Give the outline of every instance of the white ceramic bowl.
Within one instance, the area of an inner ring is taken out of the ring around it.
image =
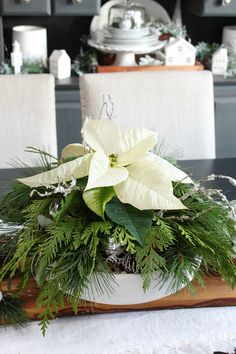
[[[83,294],[81,298],[85,300],[103,304],[116,305],[124,305],[139,304],[148,302],[160,299],[172,294],[176,292],[172,290],[171,283],[171,279],[167,281],[162,285],[158,284],[160,277],[160,273],[156,273],[156,276],[151,283],[149,290],[145,293],[142,286],[143,284],[143,280],[139,274],[132,274],[122,273],[115,275],[115,284],[112,283],[113,293],[108,293],[97,290],[96,286],[94,281],[92,280],[87,290]],[[178,290],[179,290],[185,287],[185,285],[181,284]],[[194,276],[189,276],[189,279],[192,280]]]

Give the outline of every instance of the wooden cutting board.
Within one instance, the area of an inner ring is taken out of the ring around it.
[[[209,307],[232,306],[236,306],[236,289],[232,290],[218,276],[210,277],[209,276],[205,278],[206,285],[206,289],[202,289],[195,281],[194,284],[197,290],[196,296],[192,296],[188,290],[183,289],[177,293],[158,300],[146,303],[133,305],[109,305],[94,303],[83,301],[78,305],[79,312],[84,314],[117,312],[143,310],[188,308]],[[30,281],[29,287],[21,295],[23,301],[27,312],[31,319],[37,319],[37,315],[41,312],[36,307],[36,300],[39,290],[34,279]],[[4,281],[1,285],[0,289],[11,292],[15,290],[17,285],[19,282],[19,278],[16,278],[10,281]],[[73,311],[70,304],[66,304],[64,308],[61,308],[57,316],[73,315]]]

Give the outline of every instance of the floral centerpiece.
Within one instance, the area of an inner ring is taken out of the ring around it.
[[[24,224],[14,237],[6,235],[0,239],[0,258],[2,265],[0,272],[0,280],[20,274],[21,280],[18,291],[24,289],[33,275],[36,279],[40,290],[37,302],[42,309],[39,316],[44,334],[48,323],[67,300],[72,303],[75,313],[84,293],[92,283],[101,291],[111,293],[116,273],[124,272],[139,274],[143,281],[143,292],[147,291],[157,272],[159,273],[159,286],[169,281],[173,291],[184,285],[194,291],[191,281],[193,275],[203,286],[203,274],[210,271],[218,272],[230,286],[235,286],[236,270],[233,260],[234,253],[232,239],[235,233],[235,219],[233,209],[221,192],[211,189],[206,189],[198,183],[194,183],[190,177],[171,163],[152,152],[157,142],[156,134],[143,128],[131,129],[123,135],[112,119],[86,119],[82,131],[84,144],[72,144],[65,147],[59,160],[49,161],[49,155],[41,152],[44,163],[44,171],[15,181],[12,191],[2,200],[0,207],[0,215],[3,220],[17,221]],[[0,313],[4,303],[0,300]]]

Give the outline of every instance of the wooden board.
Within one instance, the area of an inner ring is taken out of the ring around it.
[[[197,62],[195,66],[163,66],[165,65],[157,66],[129,66],[131,67],[124,66],[114,66],[110,65],[108,66],[104,66],[98,65],[96,69],[97,73],[119,72],[140,71],[166,71],[170,70],[175,71],[194,71],[203,70],[204,68],[202,64],[198,63]]]
[[[232,290],[218,277],[205,277],[206,285],[206,289],[202,289],[195,281],[197,292],[196,296],[192,296],[188,290],[183,289],[177,293],[158,300],[146,303],[134,305],[109,305],[99,304],[83,301],[79,306],[79,313],[85,314],[117,312],[126,311],[165,309],[190,308],[207,307],[236,306],[236,289]],[[32,279],[30,283],[29,288],[24,291],[21,296],[28,314],[31,319],[37,319],[37,315],[41,312],[36,307],[36,298],[39,292],[36,282]],[[17,277],[9,282],[5,281],[1,285],[1,290],[12,292],[20,281]],[[73,315],[73,311],[70,304],[66,304],[65,307],[60,310],[57,316]]]

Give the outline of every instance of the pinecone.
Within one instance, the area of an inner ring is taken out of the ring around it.
[[[113,271],[124,271],[128,273],[137,273],[136,264],[134,256],[130,253],[124,253],[124,252],[118,256],[114,253],[107,257],[106,262],[110,267]]]

